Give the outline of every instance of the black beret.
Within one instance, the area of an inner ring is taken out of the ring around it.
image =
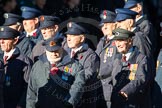
[[[45,46],[46,50],[52,52],[57,50],[61,48],[62,44],[61,45],[62,39],[61,38],[57,38],[51,37],[53,38],[50,38],[43,42],[42,45]]]
[[[60,19],[58,17],[50,16],[45,16],[43,15],[39,17],[40,25],[39,29],[40,27],[40,29],[48,27],[55,25],[58,25],[60,23]]]

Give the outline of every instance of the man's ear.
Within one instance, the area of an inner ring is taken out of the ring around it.
[[[129,19],[129,26],[132,27],[133,27],[134,23],[134,20],[133,19]]]
[[[57,32],[59,27],[58,25],[54,25],[54,31]]]
[[[142,5],[138,3],[137,6],[138,12],[139,14],[142,10]]]
[[[23,31],[23,25],[21,24],[20,26],[19,24],[17,29],[19,32]]]
[[[35,24],[38,24],[39,20],[38,18],[34,18],[35,22]]]
[[[12,44],[16,45],[18,41],[18,38],[20,37],[16,37],[15,39],[14,37],[14,43]]]
[[[130,38],[128,40],[129,45],[132,45],[133,44],[133,40],[134,39]]]
[[[80,41],[82,44],[85,40],[85,35],[81,35],[81,39]]]

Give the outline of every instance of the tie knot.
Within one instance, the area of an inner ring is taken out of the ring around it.
[[[72,51],[71,56],[72,57],[76,56],[75,55],[75,51]]]
[[[56,67],[56,64],[51,64],[51,67]]]
[[[5,64],[8,58],[8,56],[4,56],[4,62]]]
[[[126,62],[126,56],[124,54],[122,57],[122,61],[125,62]]]

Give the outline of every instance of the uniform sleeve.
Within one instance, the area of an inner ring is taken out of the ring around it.
[[[69,95],[70,99],[69,97],[68,102],[74,106],[78,105],[77,104],[80,100],[82,96],[83,92],[83,88],[85,84],[85,77],[83,68],[81,68],[82,66],[79,66],[80,68],[79,70],[74,70],[76,71],[75,80],[72,85],[69,92]],[[76,67],[78,67],[77,65]]]
[[[158,57],[157,64],[157,70],[155,80],[159,85],[161,89],[162,92],[162,49],[161,49]]]
[[[26,65],[24,69],[23,68],[24,74],[24,80],[28,83],[29,78],[31,70],[33,64],[32,60],[27,57],[26,56],[25,61]]]
[[[26,102],[25,103],[26,98],[27,86],[28,81],[31,69],[32,65],[32,61],[27,57],[26,58],[25,57],[23,61],[25,62],[25,68],[23,69],[24,73],[24,81],[25,79],[24,86],[24,90],[22,95],[18,103],[18,106],[24,107]]]
[[[99,80],[100,79],[104,79],[111,76],[110,72],[111,73],[113,69],[113,62],[107,62],[109,63],[105,63],[107,64],[99,68],[105,68],[105,70],[100,69],[100,71],[98,75]]]
[[[29,56],[32,61],[34,62],[35,54],[37,47],[37,45],[35,45],[32,50],[32,51]]]
[[[138,47],[141,53],[149,57],[150,57],[151,53],[150,50],[151,52],[151,48],[147,41],[144,39],[144,34],[140,32],[138,32],[137,32],[135,37],[134,35],[133,41],[133,45]]]
[[[138,68],[136,73],[135,80],[132,80],[119,91],[124,92],[128,95],[128,97],[135,94],[135,93],[143,91],[148,86],[149,82],[151,75],[150,77],[151,72],[149,71],[150,69],[148,68],[148,64],[146,58],[146,57],[138,64]]]
[[[35,70],[35,65],[34,65],[31,71],[30,78],[29,79],[27,92],[26,103],[26,108],[35,108],[36,101],[37,97],[37,86],[35,78],[35,72],[34,68]]]
[[[30,57],[31,51],[32,53],[33,46],[31,42],[27,42],[25,46],[27,47],[24,47],[23,52],[23,53],[29,57]]]
[[[94,77],[95,76],[97,76],[97,72],[99,69],[99,56],[98,58],[97,54],[94,53],[94,54],[89,55],[89,56],[85,61],[83,65],[84,65],[85,77],[85,79],[86,81]]]
[[[37,43],[32,50],[31,54],[30,55],[31,60],[35,63],[38,59],[39,56],[45,52],[45,49],[43,45],[42,47],[42,42],[44,41],[41,41]]]

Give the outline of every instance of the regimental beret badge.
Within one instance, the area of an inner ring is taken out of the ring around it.
[[[39,17],[39,21],[42,21],[40,22],[44,21],[44,16],[43,15]]]
[[[105,11],[107,10],[103,11],[103,19],[106,19],[107,15],[107,11]]]
[[[50,47],[51,45],[51,47],[56,45],[57,44],[53,41],[52,40],[49,44]]]

